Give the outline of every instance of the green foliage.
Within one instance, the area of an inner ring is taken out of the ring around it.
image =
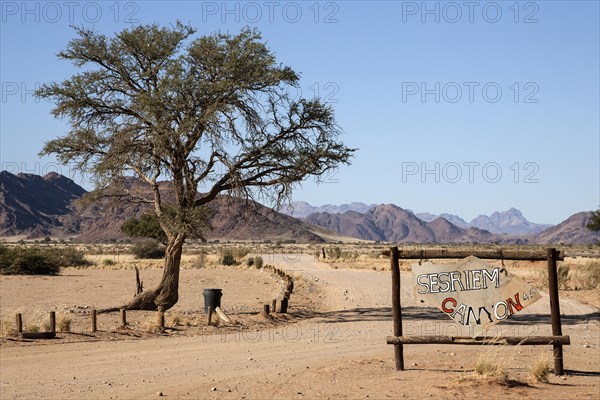
[[[198,224],[193,210],[212,201],[221,193],[232,193],[244,198],[260,196],[279,205],[288,198],[296,184],[309,177],[319,177],[349,162],[355,150],[345,146],[337,139],[341,131],[335,120],[333,109],[318,99],[294,98],[289,90],[299,86],[299,73],[277,61],[257,30],[244,29],[237,35],[221,33],[193,38],[197,30],[179,22],[168,27],[151,24],[132,27],[110,36],[85,28],[75,28],[76,35],[58,55],[59,59],[73,63],[80,71],[64,81],[44,84],[36,91],[36,97],[54,102],[53,116],[65,119],[70,128],[65,136],[46,142],[41,154],[57,156],[61,162],[72,164],[95,179],[100,190],[121,180],[121,189],[127,188],[123,178],[133,173],[154,189],[142,194],[121,190],[107,194],[119,198],[126,193],[137,201],[154,203],[155,211],[168,235],[186,235]],[[159,193],[159,176],[171,176],[174,199],[171,216]],[[162,234],[152,225],[146,232],[156,239]],[[131,233],[139,233],[137,227],[131,227]],[[198,196],[199,186],[207,188]]]
[[[255,258],[251,257],[246,260],[246,264],[249,268],[250,267],[254,265],[254,259]]]
[[[165,254],[165,248],[157,242],[153,240],[147,240],[138,242],[133,246],[132,252],[136,258],[141,259],[159,259],[164,258]]]
[[[105,259],[102,261],[102,265],[107,266],[114,266],[115,264],[114,260],[110,259]]]
[[[231,251],[227,250],[223,255],[221,260],[221,264],[226,266],[230,266],[238,264],[237,263],[234,255]]]
[[[121,227],[121,231],[131,237],[141,237],[154,239],[159,241],[162,243],[166,243],[167,237],[158,220],[156,214],[152,213],[147,213],[138,218],[132,218],[126,221]]]
[[[60,248],[33,246],[18,246],[12,247],[0,245],[0,274],[7,275],[57,275],[60,271],[60,267],[89,265],[89,261],[85,260],[83,252],[72,248]]]
[[[585,226],[589,229],[595,231],[600,231],[600,208],[593,213],[590,222]]]
[[[257,256],[255,257],[254,258],[254,265],[255,265],[257,269],[261,269],[263,266],[263,260],[261,256]]]

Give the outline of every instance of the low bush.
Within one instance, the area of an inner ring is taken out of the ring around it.
[[[165,249],[158,242],[151,240],[147,240],[145,241],[138,242],[133,246],[132,252],[137,259],[159,259],[164,258],[165,254]]]
[[[114,260],[110,259],[104,259],[102,262],[103,266],[114,266],[115,264]]]
[[[30,246],[20,246],[10,247],[0,245],[0,274],[7,275],[57,275],[60,271],[61,267],[90,265],[82,252],[73,248],[61,248]]]
[[[232,252],[228,251],[226,251],[223,255],[221,260],[221,264],[226,266],[230,266],[235,265],[237,264],[236,260]]]
[[[258,256],[254,257],[254,264],[257,269],[261,269],[263,266],[263,260],[261,256]]]

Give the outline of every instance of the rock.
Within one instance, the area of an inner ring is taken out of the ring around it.
[[[157,396],[161,397],[164,396],[163,392],[159,391],[158,393],[157,391]]]
[[[212,387],[211,390],[212,391],[217,391],[217,388],[216,387]]]

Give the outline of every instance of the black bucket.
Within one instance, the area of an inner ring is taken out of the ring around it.
[[[204,289],[203,293],[204,299],[204,310],[206,314],[208,311],[208,307],[210,307],[214,310],[221,305],[222,289],[216,289]]]

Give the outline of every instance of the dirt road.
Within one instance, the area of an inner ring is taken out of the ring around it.
[[[477,358],[484,350],[476,346],[405,346],[407,371],[397,373],[393,368],[393,349],[385,343],[385,336],[392,333],[390,302],[391,293],[389,273],[370,270],[335,269],[308,256],[278,255],[265,262],[276,264],[320,289],[314,305],[320,316],[293,324],[261,331],[246,331],[223,335],[199,335],[191,337],[162,337],[153,339],[88,342],[0,348],[0,399],[58,398],[97,399],[158,398],[160,393],[168,398],[258,399],[262,398],[479,398],[484,390],[486,398],[600,398],[600,331],[597,309],[567,299],[561,304],[565,334],[571,335],[572,345],[565,348],[565,363],[568,373],[565,378],[551,377],[551,385],[517,383],[512,387],[502,386],[473,377],[472,371]],[[402,303],[406,310],[405,333],[410,334],[455,334],[455,325],[444,315],[418,306],[413,299],[409,284],[403,286]],[[502,334],[524,335],[549,333],[547,296],[545,296],[511,323],[502,325]],[[511,379],[526,383],[528,366],[539,353],[552,354],[549,347],[492,348],[507,365]],[[402,273],[403,282],[409,282],[410,275]]]

